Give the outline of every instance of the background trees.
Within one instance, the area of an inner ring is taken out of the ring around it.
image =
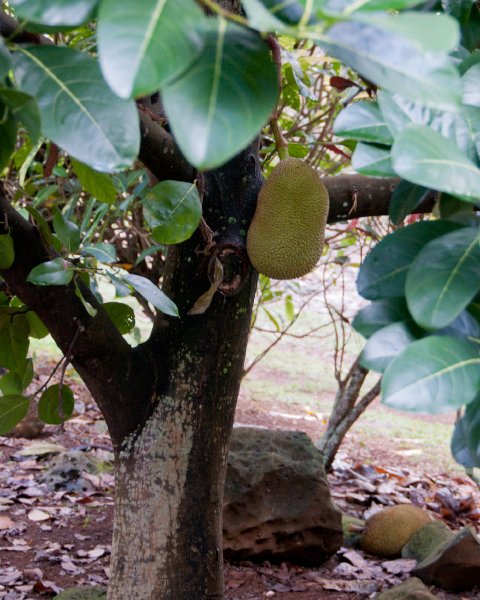
[[[356,329],[369,338],[362,363],[383,373],[382,396],[390,406],[437,412],[469,404],[455,432],[455,454],[468,466],[478,465],[478,440],[480,241],[475,205],[479,195],[480,85],[478,59],[478,6],[467,0],[440,6],[409,0],[346,2],[308,0],[282,5],[268,0],[117,3],[113,0],[44,3],[31,0],[5,2],[0,24],[1,129],[0,166],[5,172],[0,197],[0,265],[4,290],[0,298],[0,364],[9,370],[1,379],[0,432],[5,432],[25,415],[30,401],[24,394],[34,372],[27,341],[49,331],[85,381],[106,419],[115,448],[117,487],[111,598],[214,598],[222,595],[219,517],[226,452],[242,370],[256,280],[243,245],[263,175],[276,160],[265,144],[260,159],[258,135],[271,118],[290,131],[290,151],[338,172],[347,149],[353,149],[352,165],[362,176],[334,176],[325,180],[331,199],[329,222],[388,212],[398,225],[408,213],[432,207],[432,189],[440,193],[436,208],[438,219],[402,227],[375,247],[360,270],[359,291],[372,302],[355,320]],[[149,341],[132,348],[122,335],[132,329],[135,315],[123,303],[103,303],[96,279],[107,278],[121,295],[134,292],[155,320]],[[312,88],[308,65],[318,65],[317,76],[329,65],[324,85],[352,91],[334,124],[335,134],[348,140],[341,146],[312,124],[329,123],[338,111],[338,102],[323,106]],[[60,424],[73,410],[72,396],[62,382],[40,396],[39,412],[46,421]],[[153,175],[149,182],[142,168],[130,170],[137,155]],[[282,75],[282,112],[278,113],[279,67]]]

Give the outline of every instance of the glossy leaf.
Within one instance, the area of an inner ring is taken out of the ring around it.
[[[115,302],[108,302],[103,304],[104,309],[121,334],[128,334],[135,326],[135,314],[133,309],[129,306],[123,303]]]
[[[197,228],[202,214],[202,208],[198,192],[195,183],[188,183],[176,181],[164,181],[154,186],[148,193],[144,200],[144,215],[148,224],[152,229],[152,238],[160,244],[177,244],[189,238]]]
[[[29,407],[29,399],[17,394],[13,395],[0,396],[0,435],[4,435],[13,429],[27,414]]]
[[[35,143],[41,135],[41,127],[39,110],[34,98],[17,89],[8,87],[0,87],[0,101],[10,108],[13,115],[21,121],[27,129],[31,140]]]
[[[194,0],[137,0],[133,2],[119,2],[115,0],[103,0],[100,6],[98,24],[98,35],[100,62],[103,74],[113,90],[121,97],[143,96],[157,90],[181,74],[198,56],[204,43],[201,29],[205,21],[204,15]]]
[[[209,21],[205,46],[199,58],[187,72],[162,92],[162,98],[167,116],[176,141],[187,159],[199,169],[208,169],[223,164],[251,142],[268,120],[277,102],[278,94],[278,80],[276,68],[271,58],[268,47],[257,33],[226,21],[222,18]]]
[[[466,310],[464,310],[447,326],[437,331],[436,334],[463,338],[471,338],[471,341],[480,340],[480,322],[471,314]]]
[[[82,254],[92,256],[102,263],[106,264],[110,264],[116,262],[117,258],[116,253],[116,249],[112,244],[99,242],[97,243],[85,246],[82,249]]]
[[[271,1],[269,0],[242,0],[242,4],[245,10],[251,28],[266,32],[271,31],[287,33],[292,29],[289,25],[298,23],[304,10],[298,8],[298,3],[294,1],[286,5],[283,2],[279,10],[275,10],[276,0]]]
[[[62,243],[69,251],[73,252],[77,250],[80,244],[80,229],[76,224],[69,220],[61,213],[57,207],[54,207],[53,212],[53,226],[56,234]]]
[[[401,297],[388,300],[384,300],[371,303],[359,311],[352,322],[352,327],[365,338],[369,338],[376,332],[391,324],[407,320],[410,316],[405,302]]]
[[[334,123],[333,131],[336,135],[357,140],[386,145],[390,145],[394,142],[392,136],[388,128],[376,103],[366,101],[362,101],[351,105],[341,111]]]
[[[480,169],[461,152],[457,149],[456,145],[428,127],[417,125],[410,125],[401,132],[396,138],[392,148],[392,160],[395,171],[402,177],[414,183],[449,193],[464,200],[476,202],[480,197]]]
[[[110,204],[115,201],[117,192],[111,177],[107,174],[96,171],[87,165],[76,160],[72,160],[71,163],[74,171],[83,189],[93,196],[100,202]]]
[[[4,78],[7,74],[11,66],[11,60],[9,52],[5,46],[2,38],[0,36],[0,80]]]
[[[422,248],[432,240],[440,236],[460,228],[460,225],[449,221],[427,221],[417,223],[398,230],[386,237],[371,250],[361,267],[357,281],[358,292],[365,298],[373,300],[395,297],[404,295],[407,272],[413,260]]]
[[[433,240],[423,247],[417,255],[408,272],[406,283],[406,297],[409,309],[416,322],[426,329],[436,329],[447,326],[460,314],[480,290],[480,232],[479,228],[465,227]]]
[[[17,16],[32,23],[42,24],[53,27],[64,26],[73,27],[81,25],[91,19],[94,15],[99,0],[10,0],[9,5],[14,8]]]
[[[45,423],[57,425],[61,424],[72,415],[74,407],[74,398],[73,393],[67,385],[62,385],[61,392],[59,384],[54,384],[46,389],[41,396],[38,405],[38,415]]]
[[[65,47],[40,46],[20,48],[13,56],[15,76],[20,88],[36,98],[41,116],[43,134],[79,160],[100,171],[114,171],[131,165],[138,153],[140,139],[138,117],[135,102],[119,99],[104,82],[98,63],[86,54]]]
[[[123,281],[130,285],[142,296],[156,308],[165,314],[176,317],[179,317],[177,306],[167,297],[165,293],[156,286],[149,280],[143,277],[136,275],[130,274],[122,277]]]
[[[445,336],[430,336],[412,344],[389,364],[382,379],[382,402],[388,406],[398,409],[435,414],[455,410],[461,406],[470,402],[477,396],[480,385],[480,362],[479,347],[467,341]]]
[[[31,270],[27,278],[28,282],[38,285],[66,285],[73,279],[73,270],[71,270],[71,263],[61,258],[57,258],[38,265]]]
[[[457,462],[467,468],[480,467],[480,394],[476,399],[467,406],[464,415],[456,422],[451,442],[451,452]]]
[[[383,177],[394,177],[395,173],[392,167],[390,149],[388,148],[362,143],[358,143],[352,156],[351,164],[356,171],[364,175]]]
[[[397,225],[401,223],[409,214],[414,213],[416,208],[424,201],[429,191],[428,189],[421,186],[416,185],[404,180],[402,180],[398,185],[393,194],[389,206],[389,215],[392,222]]]
[[[380,27],[358,22],[342,22],[333,26],[326,37],[320,36],[318,40],[330,55],[340,59],[368,80],[393,92],[443,110],[457,110],[460,104],[459,77],[447,54],[420,51],[422,39],[415,43]]]
[[[413,330],[411,323],[403,322],[398,322],[389,325],[375,332],[368,340],[366,345],[361,354],[361,365],[366,368],[382,373],[393,359],[406,349],[418,337]]]
[[[13,240],[9,234],[0,234],[0,269],[7,269],[13,264],[15,256]]]
[[[462,77],[461,81],[463,93],[463,102],[466,104],[480,107],[480,64],[476,64],[469,69]]]

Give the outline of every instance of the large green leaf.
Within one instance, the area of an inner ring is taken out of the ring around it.
[[[382,402],[393,408],[418,412],[441,413],[457,409],[461,406],[470,402],[476,397],[480,388],[480,362],[479,347],[467,341],[445,336],[430,336],[412,344],[389,364],[382,379]]]
[[[325,13],[334,15],[347,14],[377,11],[385,11],[404,10],[422,3],[424,0],[326,0],[324,7]]]
[[[17,314],[11,318],[10,314],[2,323],[2,327],[0,330],[0,366],[17,371],[21,371],[25,363],[29,347],[29,325],[24,314]]]
[[[370,338],[374,333],[387,326],[402,321],[406,321],[410,316],[405,301],[401,298],[394,298],[371,303],[359,311],[352,322],[352,327],[365,338]]]
[[[463,92],[463,102],[466,104],[480,107],[480,64],[476,64],[469,69],[467,71],[462,77],[461,81]]]
[[[447,221],[428,221],[416,223],[398,230],[386,237],[372,249],[361,266],[357,282],[358,292],[364,297],[372,300],[402,296],[404,295],[407,272],[414,258],[423,247],[432,240],[461,227],[458,223]]]
[[[179,243],[189,238],[197,228],[202,214],[202,208],[198,192],[195,183],[188,183],[176,181],[164,181],[154,186],[144,198],[144,216],[149,226],[153,229],[152,234],[153,239],[161,244],[174,244]]]
[[[392,136],[383,118],[377,104],[373,102],[362,101],[350,105],[340,113],[334,123],[333,130],[335,134],[346,138],[386,145],[390,145],[394,142]]]
[[[1,37],[0,38],[0,80],[4,78],[7,74],[11,66],[11,61],[10,54],[6,48]]]
[[[6,269],[10,267],[13,263],[15,257],[13,240],[9,234],[0,234],[0,269]]]
[[[201,30],[205,17],[197,4],[192,0],[137,0],[133,2],[118,2],[118,0],[103,0],[99,9],[98,32],[100,63],[105,78],[113,90],[121,97],[142,96],[157,90],[182,73],[198,55],[203,46],[203,38]]]
[[[41,133],[41,127],[39,110],[34,98],[17,89],[9,87],[0,87],[0,101],[10,108],[12,113],[24,124],[28,131],[32,142],[36,143]]]
[[[54,384],[46,389],[40,398],[38,405],[38,412],[39,416],[45,423],[52,424],[60,424],[72,416],[74,405],[74,398],[73,393],[67,385],[62,385],[61,392],[59,384]]]
[[[418,337],[411,323],[403,322],[398,322],[389,325],[377,331],[369,338],[361,355],[361,365],[366,368],[382,373],[393,359],[406,349],[408,345],[415,341]]]
[[[116,250],[112,244],[99,242],[97,243],[85,246],[82,249],[82,254],[92,256],[102,263],[109,264],[113,263],[117,261]]]
[[[429,191],[428,189],[411,183],[407,181],[402,180],[398,185],[393,194],[389,206],[389,214],[390,218],[394,224],[400,224],[408,214],[415,212],[415,210],[424,200]]]
[[[107,174],[101,173],[78,161],[72,159],[71,163],[74,171],[77,176],[79,181],[83,188],[100,202],[110,204],[114,202],[116,198],[116,189],[111,177]]]
[[[480,197],[480,169],[462,153],[458,149],[454,143],[428,127],[419,125],[409,125],[396,138],[392,148],[392,160],[395,171],[402,177],[414,183],[449,193],[464,200],[476,202]]]
[[[343,22],[335,25],[329,30],[327,36],[311,34],[316,37],[330,55],[339,59],[354,69],[365,78],[393,92],[443,110],[457,110],[460,104],[459,76],[447,54],[422,51],[412,41],[377,26],[359,22]]]
[[[406,297],[409,309],[416,322],[426,329],[436,329],[446,326],[454,320],[470,302],[480,290],[480,229],[471,227],[466,227],[444,235],[433,240],[423,247],[414,260],[408,272],[406,283]]]
[[[133,309],[129,306],[123,303],[115,302],[108,302],[103,304],[104,309],[121,334],[125,334],[131,331],[135,326],[135,314]]]
[[[80,244],[80,230],[78,226],[63,215],[57,207],[54,207],[53,212],[53,226],[56,234],[65,248],[72,252],[76,251]]]
[[[469,468],[480,467],[480,393],[476,399],[467,406],[464,415],[456,422],[451,441],[451,452],[457,462],[465,467]]]
[[[480,340],[480,323],[468,310],[464,310],[447,326],[435,332],[436,334],[464,338],[462,339],[469,338],[471,341]]]
[[[395,173],[392,167],[390,149],[385,147],[373,145],[365,143],[358,143],[352,156],[351,163],[353,168],[358,172],[364,175],[383,177],[394,177]]]
[[[137,275],[129,274],[122,277],[123,281],[130,285],[142,296],[156,308],[165,314],[177,317],[179,316],[177,307],[174,302],[167,297],[165,293],[156,286],[149,280]]]
[[[7,395],[5,396],[0,396],[0,435],[4,435],[10,431],[27,415],[30,400],[20,395]]]
[[[180,149],[191,163],[201,169],[212,168],[224,163],[250,143],[268,120],[276,104],[278,96],[278,80],[276,68],[272,61],[268,47],[257,33],[218,18],[209,22],[205,46],[199,58],[184,75],[163,90],[162,97],[169,123]]]
[[[42,132],[74,157],[100,171],[113,171],[130,166],[137,155],[140,143],[138,117],[134,101],[121,100],[112,92],[103,79],[97,61],[85,54],[66,47],[40,46],[20,48],[13,56],[15,75],[20,88],[36,98],[42,121]]]
[[[75,27],[87,22],[93,17],[99,0],[10,0],[9,3],[15,10],[17,16],[32,23],[42,24],[54,27],[61,26]]]
[[[40,264],[31,270],[27,278],[28,282],[38,285],[66,285],[72,280],[74,272],[73,272],[71,263],[60,257]]]

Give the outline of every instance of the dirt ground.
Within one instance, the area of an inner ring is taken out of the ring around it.
[[[111,448],[104,423],[82,386],[72,383],[77,399],[78,414],[66,424],[64,432],[59,427],[47,426],[41,436],[34,440],[0,437],[0,598],[7,600],[29,600],[52,597],[62,589],[76,585],[104,585],[108,582],[113,510],[113,476],[109,467]],[[407,502],[413,502],[425,507],[456,529],[468,524],[479,531],[480,515],[480,493],[467,477],[453,473],[433,472],[423,461],[407,460],[396,452],[397,446],[386,438],[360,441],[357,434],[349,434],[329,477],[333,499],[342,511],[353,516],[364,517],[375,507]],[[413,566],[412,561],[403,560],[385,561],[371,557],[351,548],[343,548],[319,569],[304,568],[289,564],[227,564],[225,569],[226,599],[231,600],[277,598],[284,600],[335,600],[373,597],[374,593],[393,586],[405,579]],[[319,438],[325,426],[325,419],[291,406],[241,393],[236,418],[237,425],[304,430],[315,440]],[[53,449],[45,444],[89,452],[98,461],[105,461],[105,470],[95,474],[82,473],[82,487],[49,492],[41,478]],[[480,597],[479,590],[457,595],[433,588],[433,593],[443,600]]]

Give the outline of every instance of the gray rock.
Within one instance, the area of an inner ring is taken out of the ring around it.
[[[311,565],[318,565],[335,553],[342,543],[342,532],[341,513],[332,503],[320,453],[304,432],[265,430],[239,427],[234,429],[231,441],[226,480],[223,519],[224,556],[229,559],[269,560],[273,562],[287,561]]]
[[[85,586],[68,589],[56,596],[56,600],[106,600],[107,594],[107,587]]]
[[[445,543],[437,548],[434,553],[418,564],[412,573],[426,583],[454,591],[468,590],[480,585],[480,539],[468,528],[464,528],[453,536]]]
[[[438,547],[444,544],[455,535],[442,521],[435,521],[426,525],[413,535],[402,550],[402,558],[412,558],[420,562],[424,560],[433,553],[435,552]]]
[[[92,488],[91,482],[81,476],[82,472],[95,473],[98,468],[98,464],[85,453],[81,451],[69,450],[69,451],[60,453],[51,460],[51,465],[42,474],[39,478],[41,482],[46,484],[51,490],[84,491]]]
[[[375,596],[375,600],[435,600],[436,596],[432,594],[426,586],[417,578],[413,577],[408,579],[400,585],[390,589]]]

